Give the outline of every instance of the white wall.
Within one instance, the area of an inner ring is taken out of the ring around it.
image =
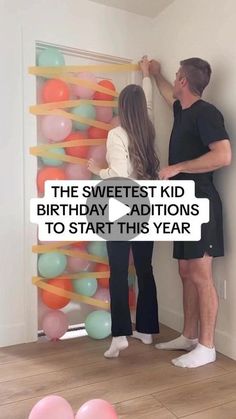
[[[152,37],[152,53],[154,57],[160,59],[164,73],[169,80],[173,81],[181,59],[198,56],[207,60],[211,63],[213,70],[212,79],[204,98],[215,104],[223,112],[227,128],[233,143],[236,135],[235,103],[236,91],[236,54],[234,48],[235,34],[236,5],[234,0],[214,0],[209,1],[201,0],[177,0],[166,9],[155,19]],[[225,223],[225,237],[226,257],[215,260],[214,276],[217,283],[225,278],[227,282],[227,300],[220,299],[220,305],[216,336],[217,348],[222,352],[236,359],[236,283],[235,279],[236,263],[236,225],[235,214],[236,210],[235,185],[235,161],[230,168],[219,171],[215,177],[217,186],[223,200]],[[158,284],[161,320],[166,324],[179,330],[182,326],[182,308],[181,287],[177,272],[177,265],[175,261],[170,261],[172,250],[170,243],[161,243],[157,245],[155,262]],[[172,114],[162,99],[157,94],[156,109],[156,121],[159,147],[163,166],[167,161],[167,154],[168,144],[172,122]]]
[[[0,216],[1,222],[0,245],[0,289],[0,346],[4,346],[36,339],[36,330],[35,313],[36,301],[35,288],[30,284],[35,265],[35,258],[32,258],[30,246],[31,240],[31,228],[28,217],[28,207],[29,203],[24,201],[24,190],[32,180],[27,178],[24,187],[24,169],[35,176],[35,159],[27,154],[27,145],[31,144],[30,132],[34,132],[35,124],[35,117],[27,115],[28,98],[34,98],[35,82],[33,76],[27,76],[25,84],[22,83],[27,70],[27,66],[34,65],[34,50],[33,45],[36,40],[127,58],[136,58],[144,54],[147,43],[148,30],[150,26],[150,19],[102,6],[86,0],[37,0],[14,0],[0,2],[1,51],[1,64],[0,69],[1,91],[0,111],[1,117],[1,178],[2,182]],[[26,129],[23,137],[23,109],[25,113]],[[23,86],[25,90],[23,95]]]

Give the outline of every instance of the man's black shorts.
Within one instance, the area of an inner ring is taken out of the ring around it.
[[[202,224],[201,237],[200,241],[191,241],[174,242],[173,257],[176,259],[183,259],[187,260],[191,259],[202,258],[206,254],[213,257],[217,257],[224,256],[223,224],[222,211],[222,204],[219,195],[214,186],[211,182],[199,185],[195,182],[195,195],[199,198],[208,198],[210,202],[210,219],[209,223]]]

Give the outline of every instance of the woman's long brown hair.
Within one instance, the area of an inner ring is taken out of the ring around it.
[[[155,129],[148,115],[146,98],[142,87],[134,84],[130,84],[123,89],[119,95],[118,108],[121,127],[126,131],[129,139],[129,153],[131,162],[137,179],[158,179],[159,161],[154,147],[155,139]]]

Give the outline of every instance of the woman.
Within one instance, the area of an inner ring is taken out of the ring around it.
[[[159,332],[157,299],[156,294],[156,287],[151,263],[153,250],[153,242],[107,241],[107,246],[110,269],[110,289],[111,301],[112,333],[113,339],[110,347],[103,355],[108,358],[118,357],[120,351],[128,347],[127,336],[132,336],[139,339],[144,343],[148,344],[152,343],[152,334]],[[143,75],[143,88],[137,85],[131,84],[124,88],[119,96],[118,107],[120,126],[111,130],[108,135],[107,144],[107,155],[108,169],[102,169],[91,159],[88,164],[89,170],[103,179],[114,177],[125,177],[140,180],[152,180],[158,178],[159,161],[154,148],[155,136],[155,130],[150,118],[152,111],[152,86],[149,74],[149,61],[145,55],[139,64]],[[132,334],[132,327],[129,306],[128,275],[129,253],[131,247],[138,281],[139,294],[138,295],[136,317],[136,331]]]

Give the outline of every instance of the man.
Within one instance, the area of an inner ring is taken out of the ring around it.
[[[199,58],[190,58],[180,62],[180,66],[173,86],[162,76],[159,62],[154,60],[150,61],[150,71],[161,94],[169,105],[173,106],[174,116],[174,122],[169,145],[169,165],[160,171],[160,179],[165,180],[170,179],[181,180],[190,179],[195,181],[195,196],[209,198],[210,204],[210,222],[202,225],[202,233],[201,240],[196,242],[174,242],[174,248],[173,257],[178,259],[179,271],[183,286],[184,325],[182,335],[173,341],[157,344],[157,349],[180,350],[185,350],[189,353],[172,360],[173,364],[180,367],[192,368],[201,366],[215,361],[216,355],[214,344],[214,336],[218,307],[218,298],[212,276],[212,258],[224,255],[222,214],[221,201],[213,183],[213,171],[231,163],[231,149],[228,135],[225,129],[223,117],[219,111],[211,104],[201,99],[204,88],[208,85],[211,73],[211,67],[207,62]],[[200,326],[198,331],[198,322]]]

